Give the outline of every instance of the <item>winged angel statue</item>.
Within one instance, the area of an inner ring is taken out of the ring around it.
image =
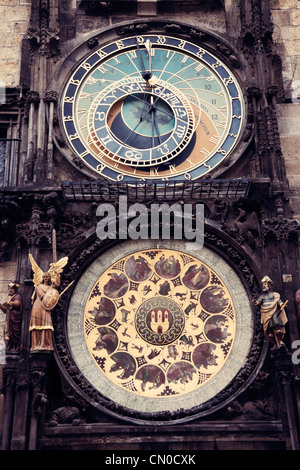
[[[32,309],[29,329],[31,332],[31,351],[50,351],[54,350],[52,338],[53,327],[51,315],[51,311],[58,302],[60,295],[57,288],[60,286],[60,275],[68,261],[68,257],[64,257],[56,262],[51,263],[48,271],[44,272],[38,265],[30,253],[29,257],[33,273],[34,291],[32,297]]]

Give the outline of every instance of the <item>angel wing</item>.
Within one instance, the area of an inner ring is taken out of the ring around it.
[[[48,271],[51,277],[51,281],[59,285],[60,283],[60,273],[64,272],[63,271],[64,266],[68,263],[68,257],[64,257],[54,263],[50,263],[50,267]]]
[[[35,287],[43,281],[43,271],[38,265],[35,261],[31,253],[29,253],[29,257],[32,268],[32,270],[34,274],[33,279],[34,285]]]

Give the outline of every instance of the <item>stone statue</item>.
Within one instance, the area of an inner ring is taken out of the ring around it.
[[[261,323],[262,323],[265,336],[272,345],[274,350],[286,345],[282,342],[285,334],[285,325],[288,321],[285,308],[287,301],[284,304],[280,297],[280,294],[272,291],[273,282],[267,275],[261,280],[262,294],[259,298],[252,301],[254,305],[258,306],[260,308],[261,318]]]
[[[21,294],[18,293],[19,285],[11,282],[8,286],[8,296],[4,303],[0,305],[1,310],[6,314],[5,339],[6,351],[15,352],[19,352],[21,343],[21,333],[23,310],[23,302]]]
[[[33,302],[29,329],[31,332],[31,351],[50,351],[54,350],[52,338],[53,327],[51,315],[51,311],[55,306],[60,296],[58,292],[58,288],[60,285],[60,275],[68,261],[68,257],[65,257],[58,261],[51,263],[48,272],[43,272],[36,263],[31,254],[29,254],[31,264],[34,275],[33,280],[35,289],[32,298],[32,302]]]

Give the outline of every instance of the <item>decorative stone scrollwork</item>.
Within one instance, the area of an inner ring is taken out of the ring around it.
[[[16,242],[19,249],[30,246],[38,246],[51,247],[52,233],[53,226],[54,226],[56,217],[61,213],[63,206],[59,193],[53,191],[47,194],[38,194],[28,200],[26,214],[28,214],[28,219],[24,221],[24,216],[22,221],[16,225]]]
[[[190,28],[189,34],[191,38],[199,40],[203,40],[205,38],[206,34],[206,33],[199,31],[193,28],[191,30]]]
[[[38,104],[40,100],[39,93],[31,90],[26,93],[26,99],[27,103],[31,103]]]
[[[300,231],[300,224],[298,220],[294,219],[281,218],[277,218],[269,219],[264,219],[261,226],[262,232],[262,237],[265,243],[268,239],[283,240],[288,240],[294,237],[298,238]]]
[[[47,91],[45,94],[44,101],[49,103],[52,102],[56,104],[57,104],[58,100],[58,93],[55,91]]]
[[[180,26],[182,25],[174,24],[166,24],[164,28],[166,31],[167,32],[171,32],[181,34],[186,32],[186,27]]]
[[[89,213],[81,212],[67,211],[59,221],[57,228],[57,241],[58,247],[60,251],[67,254],[73,249],[82,241],[85,239],[87,231],[96,225],[96,220]]]
[[[232,50],[227,46],[221,43],[218,43],[216,47],[220,52],[228,58],[232,66],[236,67],[234,68],[238,68],[240,67],[240,63],[238,59],[234,54]]]

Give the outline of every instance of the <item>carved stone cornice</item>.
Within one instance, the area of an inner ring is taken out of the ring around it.
[[[48,103],[52,102],[56,104],[57,104],[58,100],[58,93],[55,91],[51,91],[51,90],[46,92],[44,97],[44,101]]]

